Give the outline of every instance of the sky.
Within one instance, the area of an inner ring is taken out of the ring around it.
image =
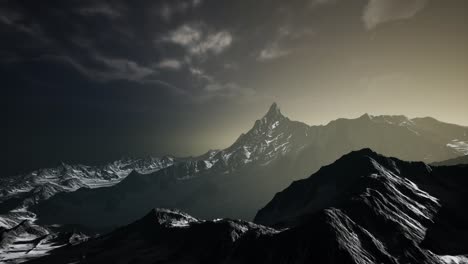
[[[5,174],[13,174],[37,168],[55,166],[61,162],[97,164],[122,157],[171,154],[181,156],[201,154],[210,149],[227,147],[265,113],[273,102],[277,102],[287,117],[313,125],[324,124],[341,117],[354,118],[364,114],[401,114],[411,117],[430,116],[446,122],[468,126],[468,0],[290,0],[225,1],[217,0],[114,1],[0,1],[0,80],[4,110],[6,150],[1,162],[6,162]]]

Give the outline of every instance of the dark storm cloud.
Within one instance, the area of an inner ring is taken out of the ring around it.
[[[195,102],[202,98],[221,96],[225,94],[233,95],[234,87],[239,86],[232,80],[217,80],[216,73],[209,70],[212,65],[225,58],[223,53],[243,37],[236,40],[231,25],[212,21],[205,22],[203,16],[203,2],[198,0],[182,1],[140,1],[131,3],[124,1],[99,2],[91,1],[77,1],[66,5],[60,2],[35,3],[7,2],[0,17],[3,25],[14,38],[7,38],[13,42],[5,45],[13,47],[20,40],[34,44],[14,48],[13,53],[17,63],[28,63],[32,60],[48,64],[59,64],[76,70],[77,74],[96,82],[105,82],[119,80],[134,82],[135,87],[141,84],[155,84],[155,89],[173,88],[174,92],[186,95]],[[3,58],[3,63],[11,62],[11,58]],[[215,87],[231,87],[231,89],[211,89]],[[173,77],[173,70],[179,70],[179,74]],[[202,70],[205,74],[196,74]],[[201,15],[193,15],[200,11]]]
[[[123,8],[117,9],[105,4],[92,3],[87,5],[67,7],[58,5],[45,7],[38,3],[38,7],[25,6],[15,7],[6,9],[1,16],[5,26],[15,38],[6,38],[14,42],[22,41],[35,43],[35,45],[21,46],[13,50],[26,64],[31,60],[38,60],[47,63],[58,63],[67,64],[86,77],[99,81],[105,81],[118,79],[131,80],[136,82],[152,78],[158,72],[147,65],[149,63],[139,58],[143,55],[129,52],[131,33],[126,33],[130,29],[115,24],[114,19],[126,16],[123,12],[128,12]],[[34,11],[35,8],[42,9],[45,14],[39,15]],[[14,46],[15,42],[9,45]],[[114,45],[109,45],[110,41]]]
[[[76,70],[77,74],[96,82],[105,82],[120,80],[133,82],[135,86],[142,84],[154,84],[156,89],[173,88],[174,92],[188,96],[188,100],[199,101],[200,98],[234,97],[255,93],[251,88],[245,87],[236,80],[227,78],[218,68],[219,63],[237,65],[238,70],[244,63],[251,66],[254,61],[267,61],[291,54],[295,50],[294,41],[304,36],[310,36],[314,30],[307,25],[299,25],[293,20],[303,17],[305,13],[298,16],[293,14],[295,6],[303,4],[303,0],[287,4],[281,1],[261,1],[253,3],[227,3],[219,4],[214,1],[188,0],[178,1],[138,1],[134,2],[122,1],[74,1],[66,4],[57,0],[44,3],[24,2],[7,2],[0,17],[4,27],[14,36],[9,46],[15,46],[20,40],[34,44],[15,47],[13,53],[19,63],[28,63],[33,60],[48,64],[59,64]],[[314,9],[332,2],[323,0],[306,3],[307,9]],[[237,16],[233,10],[243,14],[242,20]],[[11,62],[11,58],[4,58],[3,62]]]

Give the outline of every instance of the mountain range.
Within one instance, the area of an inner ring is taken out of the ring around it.
[[[50,250],[48,255],[34,259],[27,263],[328,263],[351,263],[355,264],[392,263],[463,264],[468,262],[468,215],[465,206],[468,201],[465,191],[468,183],[468,167],[459,165],[449,166],[435,166],[420,162],[410,162],[383,156],[369,149],[362,149],[345,155],[329,165],[323,167],[306,179],[296,181],[279,193],[255,215],[255,223],[239,220],[221,219],[203,220],[177,210],[151,209],[144,217],[104,235],[83,240],[74,245],[70,243]]]
[[[263,117],[256,121],[251,129],[242,135],[228,148],[221,150],[211,150],[202,156],[181,158],[169,156],[119,160],[103,166],[92,166],[63,164],[57,168],[39,170],[23,175],[13,176],[0,179],[0,224],[9,229],[25,220],[35,220],[42,225],[59,225],[65,229],[78,226],[97,232],[103,232],[133,221],[154,207],[178,208],[199,218],[210,219],[217,217],[252,220],[258,209],[268,203],[275,193],[287,187],[292,181],[300,179],[318,170],[321,166],[329,164],[348,152],[368,147],[382,154],[410,161],[419,160],[429,163],[458,158],[468,153],[468,128],[438,121],[432,118],[408,118],[404,116],[372,116],[367,114],[355,119],[338,119],[322,126],[311,126],[285,117],[275,102]]]

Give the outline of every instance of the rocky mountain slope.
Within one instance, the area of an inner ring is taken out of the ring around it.
[[[61,247],[52,251],[50,255],[34,260],[30,263],[139,263],[353,263],[431,263],[468,263],[468,215],[465,209],[466,200],[465,190],[468,183],[468,168],[464,166],[449,166],[433,167],[421,162],[408,162],[382,156],[368,149],[348,153],[332,164],[324,167],[307,179],[297,181],[274,197],[255,217],[256,224],[238,220],[218,219],[210,221],[201,220],[181,212],[162,209],[151,210],[145,217],[105,235],[74,246]]]
[[[344,156],[331,165],[321,168],[317,173],[306,179],[295,182],[274,197],[272,201],[259,211],[255,218],[256,223],[289,228],[305,224],[323,213],[323,208],[327,208],[326,213],[332,220],[335,229],[343,231],[339,240],[342,247],[358,258],[368,257],[369,263],[435,263],[434,254],[445,255],[463,255],[468,253],[468,214],[464,208],[468,200],[464,190],[468,183],[468,168],[464,166],[430,166],[420,162],[404,162],[400,160],[379,155],[369,149],[364,149]],[[366,244],[374,248],[365,248]]]

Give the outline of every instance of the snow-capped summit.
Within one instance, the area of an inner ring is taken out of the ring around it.
[[[254,127],[247,133],[256,134],[260,134],[275,130],[279,125],[282,121],[286,120],[288,119],[284,116],[283,116],[279,108],[276,103],[273,103],[266,114],[260,119],[255,122]]]
[[[275,101],[270,107],[268,111],[262,119],[264,119],[268,122],[276,121],[279,119],[280,119],[284,118],[279,107]]]
[[[304,138],[307,136],[308,126],[302,123],[290,120],[282,114],[277,104],[273,103],[266,114],[260,119],[256,120],[253,126],[248,132],[244,133],[228,148],[219,152],[214,158],[223,161],[224,166],[229,170],[233,170],[249,163],[255,162],[259,162],[264,165],[282,156],[286,155],[290,151],[298,148],[300,144],[306,144]]]

